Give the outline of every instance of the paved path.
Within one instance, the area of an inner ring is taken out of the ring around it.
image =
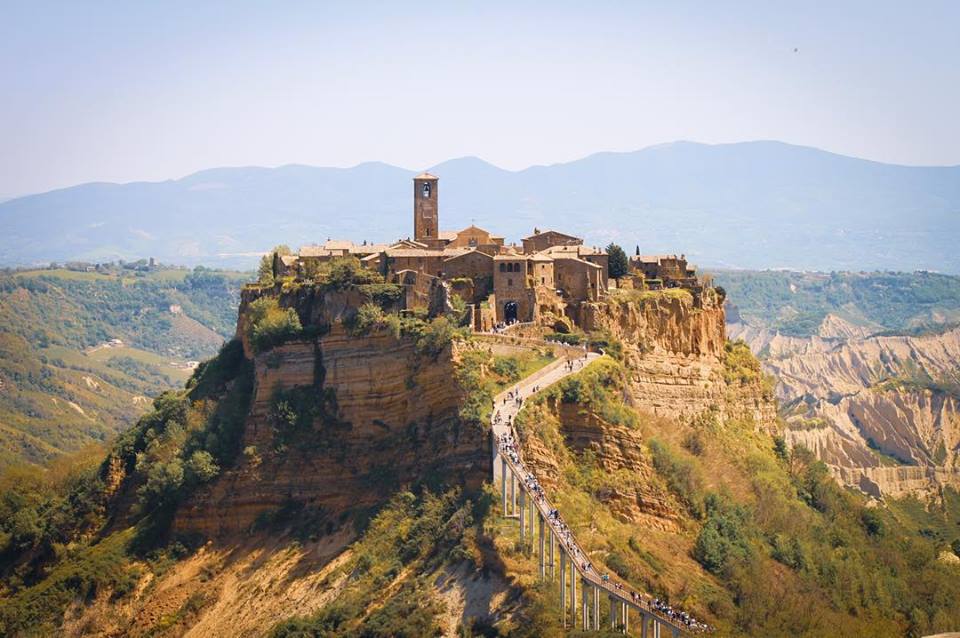
[[[519,395],[524,401],[534,394],[533,388],[537,387],[542,390],[568,376],[579,372],[590,363],[603,355],[597,353],[587,352],[578,358],[572,360],[573,370],[567,367],[571,360],[563,357],[549,364],[506,390],[494,398],[494,408],[491,416],[494,420],[491,424],[493,434],[492,447],[494,474],[494,481],[499,481],[501,474],[500,452],[497,442],[502,435],[513,431],[507,423],[512,423],[522,406],[517,404],[515,397]],[[501,418],[499,423],[495,422],[495,418],[499,414]],[[513,393],[513,398],[509,397]]]
[[[494,397],[495,406],[491,415],[494,486],[500,484],[504,466],[518,478],[520,489],[527,494],[541,516],[541,535],[545,521],[561,546],[561,552],[568,555],[573,568],[585,582],[589,584],[597,594],[602,591],[613,600],[617,600],[620,610],[615,612],[611,601],[610,628],[619,620],[625,630],[627,611],[630,607],[640,613],[643,619],[654,619],[654,636],[661,635],[657,623],[661,623],[675,637],[690,630],[680,619],[661,609],[655,609],[649,596],[631,593],[629,589],[597,572],[560,516],[553,518],[550,513],[556,511],[531,471],[523,463],[518,439],[513,429],[508,423],[512,423],[523,404],[516,401],[517,395],[525,401],[534,394],[570,375],[578,373],[602,355],[597,353],[578,351],[576,355],[568,350],[569,355],[578,357],[573,359],[562,357]],[[593,624],[600,630],[599,605],[594,594]],[[588,629],[586,599],[583,597],[583,628]],[[511,434],[515,445],[503,444],[504,434]],[[544,557],[541,537],[540,557],[542,574]],[[574,626],[576,618],[576,603],[572,600]],[[532,540],[534,527],[531,512],[530,535]],[[525,521],[521,519],[520,524],[525,525]]]

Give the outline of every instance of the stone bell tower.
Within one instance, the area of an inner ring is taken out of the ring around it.
[[[438,177],[425,172],[414,178],[414,240],[429,243],[438,239],[439,218],[438,193]]]

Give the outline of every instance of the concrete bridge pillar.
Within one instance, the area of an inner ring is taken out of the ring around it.
[[[560,556],[560,577],[559,581],[560,599],[560,608],[561,612],[562,626],[566,626],[566,556],[561,547]]]
[[[511,468],[510,475],[510,491],[511,511],[511,515],[515,515],[517,511],[516,506],[516,478],[515,474]]]
[[[521,488],[519,495],[519,513],[520,535],[521,547],[524,543],[526,525],[525,512],[525,493]]]
[[[641,638],[647,638],[647,635],[649,623],[649,616],[644,612],[640,610],[640,618]]]
[[[660,633],[660,624],[658,620],[654,617],[652,625],[653,625],[653,638],[661,638]]]
[[[615,598],[611,595],[608,596],[609,606],[609,621],[610,629],[613,630],[616,628],[616,617],[617,613],[616,608],[616,602]]]
[[[505,458],[501,457],[501,491],[503,514],[504,517],[508,516],[507,503],[507,483],[508,479],[507,470],[507,466]]]
[[[535,533],[535,524],[539,511],[536,506],[535,499],[532,494],[528,494],[528,508],[530,512],[529,517],[529,535],[532,544]]]
[[[576,586],[577,576],[575,561],[571,556],[569,560],[570,570],[570,593],[571,603],[570,607],[571,617],[571,627],[576,627],[577,617],[577,590]]]
[[[621,601],[621,617],[622,615],[621,623],[623,627],[623,632],[628,634],[629,628],[629,607],[625,601]]]
[[[590,624],[588,604],[588,588],[589,582],[585,579],[581,579],[581,599],[582,597],[581,606],[582,628],[585,632],[590,629]]]
[[[538,510],[537,514],[537,518],[539,522],[539,575],[541,580],[545,580],[546,573],[545,570],[545,522],[542,514]]]
[[[600,618],[600,588],[594,585],[593,590],[593,629],[599,632],[601,623]]]
[[[551,580],[553,580],[556,576],[555,548],[556,544],[556,535],[551,525],[549,530],[550,536],[550,558]]]

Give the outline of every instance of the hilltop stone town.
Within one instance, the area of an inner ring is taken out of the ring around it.
[[[689,290],[698,305],[703,288],[702,282],[683,255],[636,255],[630,258],[630,273],[616,282],[608,277],[609,256],[604,249],[584,245],[583,239],[554,230],[535,230],[519,244],[506,245],[503,237],[473,225],[458,231],[439,230],[439,177],[424,172],[414,178],[414,236],[388,244],[357,244],[349,240],[328,240],[324,244],[303,246],[297,255],[273,254],[273,276],[309,279],[322,263],[345,257],[356,257],[362,265],[383,275],[386,281],[403,286],[405,308],[428,307],[438,294],[457,294],[472,308],[473,328],[481,331],[518,323],[548,323],[559,318],[580,326],[583,304],[605,300],[612,287],[652,290],[679,288]]]

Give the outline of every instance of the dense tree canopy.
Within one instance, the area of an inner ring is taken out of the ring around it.
[[[618,245],[611,243],[606,248],[609,257],[608,266],[608,276],[612,278],[619,278],[625,276],[629,271],[629,264],[627,256],[623,249]]]

